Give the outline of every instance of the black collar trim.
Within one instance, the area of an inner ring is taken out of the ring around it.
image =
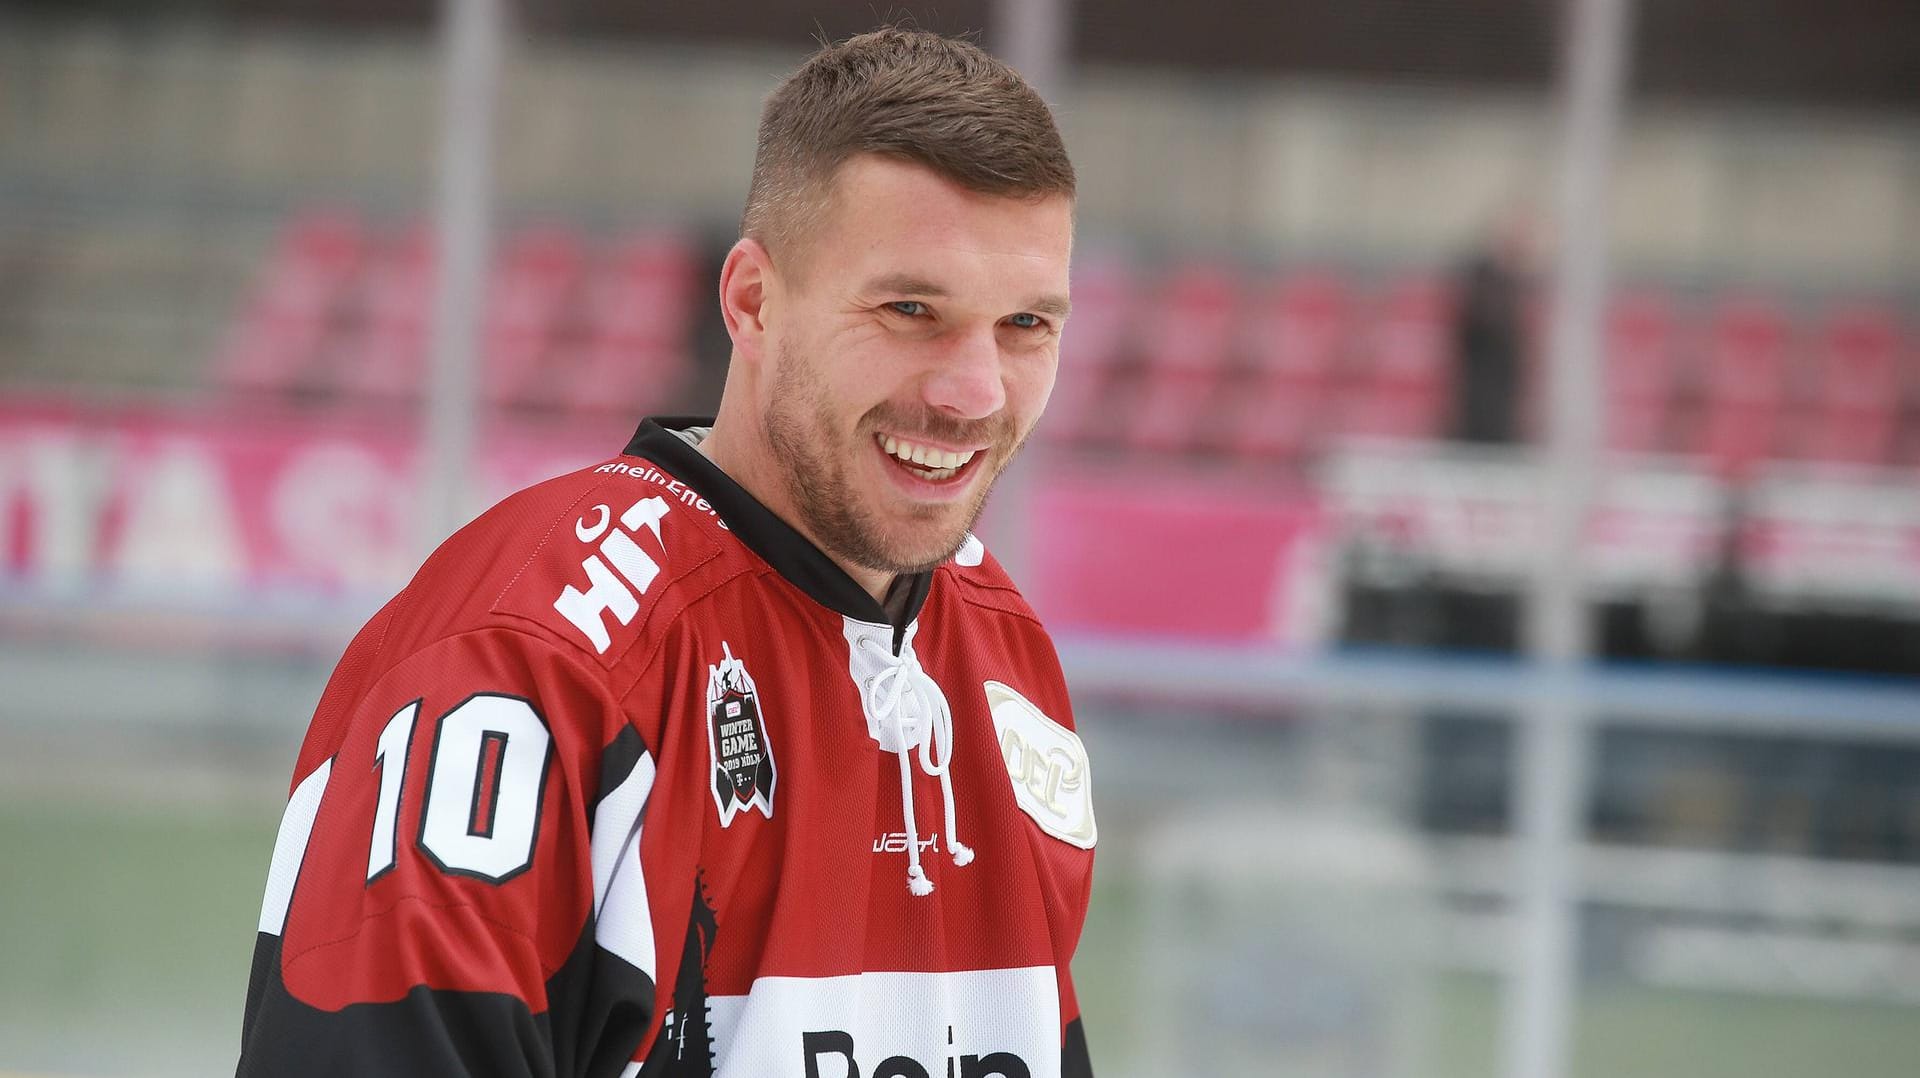
[[[644,419],[623,453],[650,460],[681,480],[712,504],[731,531],[781,575],[819,603],[845,616],[869,623],[894,625],[896,651],[905,626],[917,617],[931,587],[931,572],[897,578],[894,588],[908,588],[899,621],[890,618],[885,608],[803,535],[761,503],[678,434],[678,430],[713,425],[710,417],[652,417]]]

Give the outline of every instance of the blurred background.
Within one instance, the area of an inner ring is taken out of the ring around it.
[[[745,194],[760,100],[814,45],[893,19],[978,35],[1054,101],[1081,179],[1072,317],[1050,414],[983,526],[1057,636],[1100,781],[1100,878],[1078,969],[1096,1067],[1104,1076],[1908,1076],[1920,1054],[1920,95],[1920,7],[1909,0],[1305,0],[828,2],[13,0],[0,5],[0,1071],[70,1076],[230,1074],[267,861],[304,724],[347,637],[455,522],[507,491],[614,453],[642,414],[711,410],[727,356],[713,286]]]

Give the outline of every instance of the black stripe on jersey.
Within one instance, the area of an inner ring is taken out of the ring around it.
[[[1062,1057],[1062,1078],[1092,1078],[1092,1068],[1082,1020],[1076,1017],[1067,1024],[1064,1031]]]
[[[590,922],[578,945],[545,986],[549,1010],[535,1015],[525,1002],[508,993],[437,990],[418,985],[397,1001],[358,1004],[327,1012],[295,1000],[286,990],[280,971],[282,937],[261,933],[257,938],[237,1078],[618,1078],[631,1059],[652,1019],[654,984],[646,973],[594,945]]]
[[[629,1066],[656,1012],[655,982],[649,973],[593,943],[594,927],[591,918],[569,961],[546,983],[550,1011],[544,1017],[550,1026],[562,1075],[578,1075],[584,1078],[615,1078]]]
[[[602,751],[597,790],[594,795],[592,812],[589,821],[590,827],[597,827],[599,807],[608,794],[619,788],[632,774],[647,750],[640,732],[631,725],[624,725],[620,732]]]
[[[710,1078],[714,1073],[714,1051],[705,970],[717,933],[717,915],[706,889],[703,871],[697,869],[686,937],[672,998],[673,1008],[642,1068],[640,1078]]]

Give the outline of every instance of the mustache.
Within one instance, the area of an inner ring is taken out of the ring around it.
[[[979,444],[1002,446],[1012,444],[1016,433],[1012,416],[1003,411],[992,417],[978,420],[962,420],[933,411],[888,404],[883,404],[869,411],[865,417],[868,428],[883,428],[890,433],[907,437],[922,436],[929,440],[970,445]]]

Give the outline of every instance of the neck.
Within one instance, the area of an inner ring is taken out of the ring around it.
[[[895,574],[851,562],[826,546],[808,525],[791,498],[789,490],[764,444],[752,437],[750,428],[730,420],[724,399],[711,432],[696,448],[730,478],[820,550],[857,584],[897,618],[898,613],[889,603],[889,593],[896,578]]]

